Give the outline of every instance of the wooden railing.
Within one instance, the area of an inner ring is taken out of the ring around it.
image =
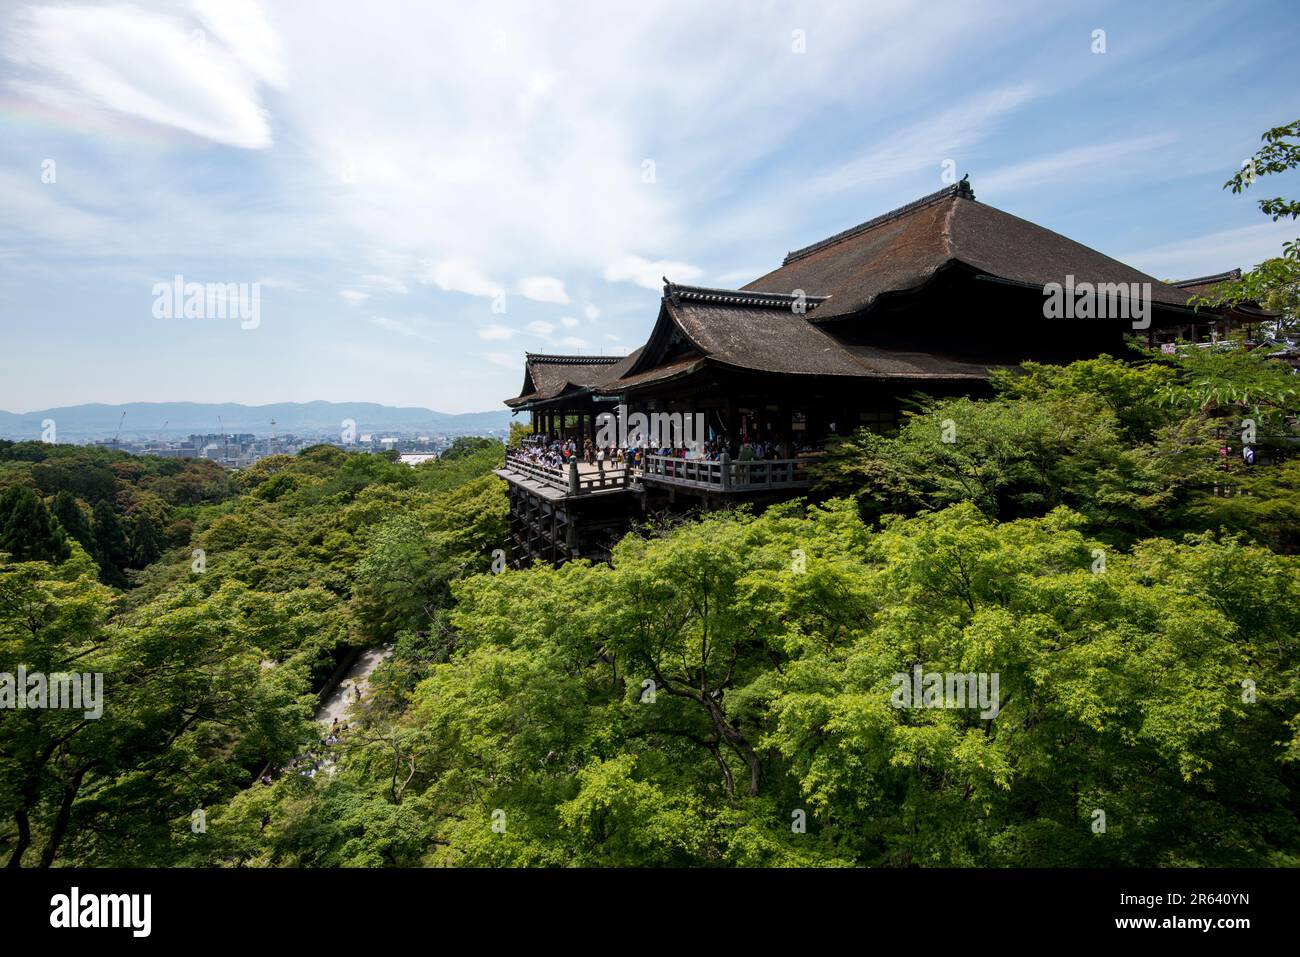
[[[723,462],[714,460],[694,459],[684,459],[670,456],[648,455],[643,458],[642,477],[682,484],[722,488],[723,482]]]
[[[506,455],[505,468],[532,480],[572,495],[580,495],[605,490],[627,488],[631,474],[625,465],[613,463],[598,463],[596,471],[580,471],[576,461],[571,461],[568,465],[555,468],[531,462],[521,457]]]
[[[625,465],[616,464],[597,463],[598,467],[595,472],[580,472],[571,461],[568,476],[571,492],[576,475],[577,489],[576,495],[613,488],[626,488],[630,482],[631,472]]]
[[[641,470],[634,471],[619,463],[599,463],[595,471],[580,471],[576,462],[556,468],[531,462],[521,457],[507,456],[504,468],[523,477],[571,495],[581,495],[595,492],[629,487],[634,478],[721,492],[738,492],[809,487],[814,481],[811,468],[820,460],[814,457],[774,460],[732,460],[725,454],[718,460],[680,458],[657,455],[645,455]]]
[[[508,454],[505,461],[505,468],[518,473],[541,483],[561,488],[567,487],[567,478],[563,470],[531,462],[521,457],[515,457]]]
[[[644,479],[723,492],[806,487],[812,485],[813,477],[810,467],[820,461],[815,457],[775,460],[732,460],[725,453],[719,460],[685,459],[667,456],[651,455],[645,457],[642,475]]]

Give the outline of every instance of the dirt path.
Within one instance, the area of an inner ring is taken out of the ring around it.
[[[359,688],[363,699],[367,692],[369,676],[380,663],[392,654],[392,644],[368,649],[362,652],[347,674],[336,687],[325,702],[316,711],[316,721],[328,728],[337,717],[340,721],[345,720],[347,709],[358,700],[355,693]]]

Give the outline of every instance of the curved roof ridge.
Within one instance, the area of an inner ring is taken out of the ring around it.
[[[782,265],[786,265],[822,249],[852,237],[860,233],[924,207],[951,197],[961,197],[974,201],[974,194],[966,176],[959,182],[932,193],[812,244],[787,253]]]
[[[1171,281],[1171,285],[1181,288],[1241,279],[1242,270],[1238,267],[1222,273],[1195,278]]]
[[[584,355],[568,355],[533,353],[525,351],[526,362],[542,364],[562,364],[571,365],[594,364],[609,364],[616,363],[625,357],[622,356]]]
[[[703,302],[722,305],[732,305],[756,308],[771,308],[786,309],[799,302],[813,306],[828,300],[830,296],[812,296],[751,290],[725,289],[675,284],[665,278],[663,297],[676,303],[686,301]]]

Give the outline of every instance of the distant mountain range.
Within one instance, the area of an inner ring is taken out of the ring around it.
[[[122,438],[182,437],[194,433],[224,433],[285,434],[339,433],[345,420],[354,420],[358,436],[375,431],[477,432],[509,428],[510,414],[507,410],[458,414],[443,413],[420,407],[395,407],[378,404],[316,401],[304,403],[282,403],[254,406],[231,403],[216,404],[187,402],[131,403],[117,405],[94,403],[17,413],[0,411],[0,437],[12,439],[41,439],[45,420],[54,420],[58,441],[113,438],[121,424]]]

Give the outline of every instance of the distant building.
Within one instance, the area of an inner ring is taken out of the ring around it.
[[[1278,315],[1262,308],[1254,301],[1244,301],[1218,310],[1203,307],[1193,321],[1186,324],[1166,327],[1160,330],[1155,338],[1157,342],[1171,342],[1179,339],[1192,342],[1225,337],[1231,328],[1245,328],[1247,341],[1256,341],[1263,324],[1277,319]],[[1173,285],[1185,291],[1194,306],[1196,297],[1213,299],[1224,283],[1239,281],[1243,276],[1240,267],[1219,274],[1175,281]]]

